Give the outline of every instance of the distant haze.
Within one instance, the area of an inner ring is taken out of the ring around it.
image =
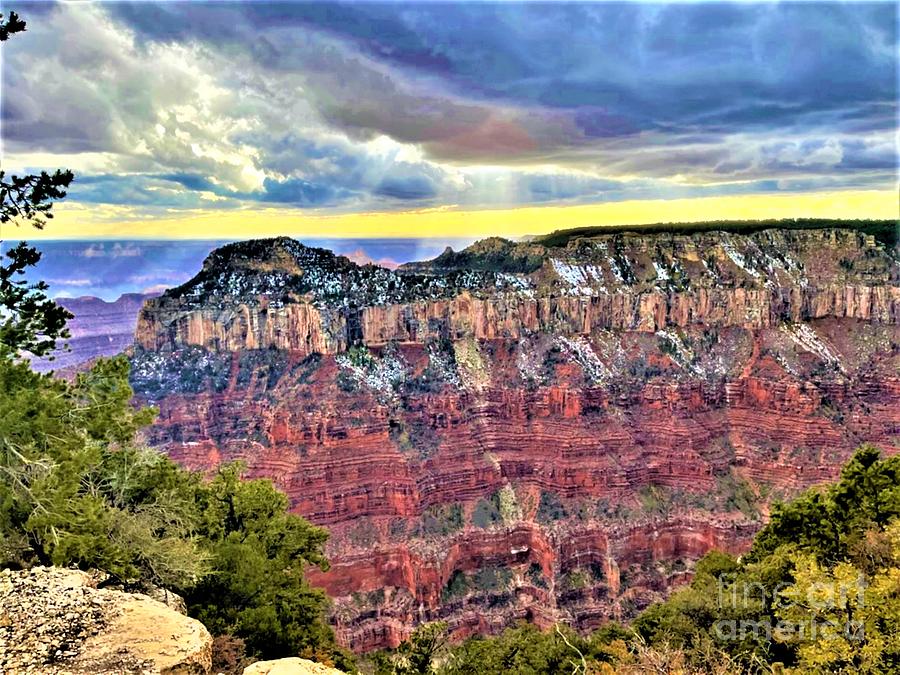
[[[43,253],[41,263],[29,273],[31,280],[43,279],[49,283],[51,297],[72,297],[92,296],[111,302],[128,293],[157,293],[185,282],[198,272],[210,251],[228,242],[212,240],[92,240],[36,241],[35,246]],[[405,262],[434,258],[448,246],[458,249],[470,244],[472,239],[442,238],[409,239],[302,239],[304,244],[330,249],[361,264],[370,262],[391,268]],[[0,244],[4,251],[16,243],[7,241]]]

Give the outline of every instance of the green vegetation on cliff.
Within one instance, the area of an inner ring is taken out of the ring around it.
[[[328,567],[323,552],[327,532],[288,512],[288,499],[267,480],[241,480],[239,465],[223,465],[211,480],[181,468],[161,453],[140,447],[135,437],[140,427],[153,419],[153,409],[133,410],[126,358],[103,359],[71,383],[30,371],[27,361],[17,361],[9,349],[0,345],[0,566],[18,568],[39,564],[102,570],[111,581],[136,590],[158,584],[184,595],[190,614],[204,622],[214,635],[234,635],[244,640],[251,654],[274,658],[301,654],[347,666],[350,660],[337,647],[325,617],[328,597],[305,581],[306,566]]]
[[[325,619],[328,597],[305,581],[306,566],[328,567],[323,551],[327,532],[288,512],[288,499],[267,480],[242,481],[238,465],[223,465],[211,479],[181,468],[163,454],[140,446],[138,433],[156,414],[155,409],[133,409],[127,358],[101,359],[72,383],[30,370],[28,357],[50,352],[65,335],[66,313],[46,297],[46,284],[23,284],[17,278],[41,256],[24,245],[8,252],[9,264],[0,264],[0,299],[3,321],[0,325],[0,567],[25,568],[35,565],[74,566],[106,572],[109,582],[140,590],[159,585],[184,595],[190,614],[204,622],[214,634],[236,636],[254,656],[273,657],[305,655],[346,667],[353,663],[337,645]],[[2,208],[3,217],[17,215],[4,190]]]
[[[885,245],[892,247],[898,244],[900,225],[897,220],[853,220],[810,218],[801,219],[757,220],[730,220],[683,223],[660,223],[636,225],[617,225],[586,227],[558,230],[534,239],[532,243],[548,247],[565,247],[571,241],[577,238],[627,233],[640,234],[688,234],[717,231],[741,234],[748,234],[770,229],[803,230],[828,229],[832,228],[856,230],[873,236]]]

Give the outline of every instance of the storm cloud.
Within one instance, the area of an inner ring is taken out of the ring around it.
[[[29,30],[4,45],[2,122],[7,165],[23,170],[66,164],[80,174],[70,196],[76,201],[174,209],[234,208],[255,203],[315,209],[392,209],[449,204],[473,206],[584,202],[847,187],[893,188],[896,178],[897,8],[894,3],[541,4],[125,2],[104,4],[20,5]]]

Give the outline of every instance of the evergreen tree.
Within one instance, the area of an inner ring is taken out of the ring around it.
[[[73,316],[46,296],[48,285],[44,282],[28,283],[24,278],[27,268],[35,266],[41,258],[41,252],[22,241],[5,253],[6,260],[0,258],[0,350],[7,350],[17,354],[44,356],[56,349],[56,340],[69,337],[64,323]],[[53,201],[65,198],[67,189],[74,177],[73,172],[57,170],[53,175],[46,172],[33,175],[7,177],[6,173],[0,169],[0,226],[29,224],[40,229],[52,216]],[[25,31],[27,25],[12,11],[6,21],[0,13],[0,41],[5,41],[13,34]]]
[[[241,480],[239,464],[223,466],[202,494],[200,531],[214,571],[185,593],[190,611],[215,633],[228,633],[243,638],[251,651],[275,658],[303,654],[325,661],[346,662],[346,657],[335,647],[332,631],[323,618],[328,602],[323,591],[310,586],[304,577],[304,569],[311,564],[327,570],[328,563],[322,551],[328,532],[288,512],[288,499],[267,480]]]

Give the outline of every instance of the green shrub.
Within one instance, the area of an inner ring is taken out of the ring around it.
[[[445,602],[453,598],[463,596],[468,592],[470,585],[466,574],[461,571],[454,571],[442,592],[442,601]]]
[[[496,492],[490,499],[480,499],[477,503],[472,515],[472,524],[483,529],[487,529],[496,524],[503,522],[499,507],[499,497]]]
[[[724,509],[728,511],[739,511],[749,519],[759,519],[758,499],[749,483],[742,477],[730,473],[717,478],[717,492],[724,496]]]
[[[665,517],[672,507],[673,503],[672,491],[665,486],[652,485],[648,485],[641,488],[638,495],[642,511],[649,515]]]
[[[544,576],[542,567],[536,562],[532,562],[526,573],[526,577],[530,583],[539,588],[546,589],[548,586],[547,582]]]
[[[511,571],[507,568],[492,566],[488,566],[478,569],[472,576],[472,583],[476,589],[485,592],[491,592],[505,589],[511,581],[512,575]]]
[[[568,515],[560,499],[556,493],[545,491],[541,491],[540,500],[536,517],[537,521],[543,524],[549,524],[553,522],[564,518]]]
[[[430,507],[423,513],[421,523],[421,530],[423,534],[431,536],[445,536],[463,528],[463,517],[462,506],[459,504],[451,504],[449,505],[435,505]]]

